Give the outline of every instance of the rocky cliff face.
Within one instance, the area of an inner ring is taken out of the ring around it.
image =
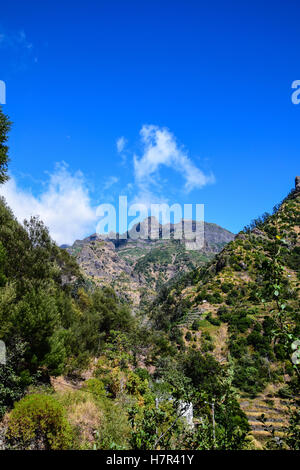
[[[234,234],[215,224],[205,223],[204,228],[205,235],[204,246],[201,250],[186,250],[185,239],[191,237],[190,231],[191,227],[184,223],[162,226],[154,217],[146,219],[133,227],[128,234],[128,239],[117,236],[104,237],[96,233],[82,240],[77,240],[72,247],[65,248],[75,257],[86,276],[98,285],[111,285],[123,297],[131,302],[134,306],[138,306],[142,300],[146,301],[149,297],[154,296],[157,289],[172,278],[193,268],[204,264],[223,248],[225,244],[233,240]],[[174,233],[183,226],[185,238],[181,240],[174,239]],[[162,235],[168,229],[170,233],[170,239],[162,239]],[[194,231],[196,227],[194,222],[192,227]],[[158,234],[159,238],[155,238],[154,234]]]

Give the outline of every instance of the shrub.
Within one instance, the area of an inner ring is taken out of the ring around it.
[[[111,400],[107,400],[102,404],[103,418],[101,426],[96,434],[96,439],[95,448],[98,450],[123,450],[128,448],[128,441],[130,434],[130,425],[128,421],[127,410],[118,403]]]
[[[229,322],[231,317],[231,314],[226,306],[223,306],[218,309],[217,313],[221,321],[225,322]]]
[[[208,321],[213,325],[216,326],[220,326],[221,324],[221,323],[220,319],[211,317],[207,319],[209,320]]]
[[[293,397],[293,393],[289,386],[287,385],[285,385],[279,389],[278,392],[278,396],[282,398],[291,398]]]
[[[207,300],[207,295],[208,295],[206,290],[204,289],[203,288],[195,298],[195,302],[198,303],[204,300]]]
[[[231,338],[230,345],[230,352],[232,356],[236,358],[240,358],[246,354],[247,350],[247,342],[245,338],[237,338],[232,336]]]
[[[209,352],[213,351],[214,347],[213,343],[211,342],[206,342],[202,345],[201,350],[201,351],[205,353],[205,352]]]
[[[280,360],[285,360],[287,357],[287,352],[285,348],[284,344],[279,343],[274,346],[274,351],[277,359]]]
[[[84,391],[85,389],[97,397],[107,396],[106,395],[105,386],[101,380],[96,378],[90,378],[84,383],[83,387]]]
[[[222,297],[219,292],[216,292],[212,294],[208,294],[206,297],[206,299],[209,303],[214,304],[218,304],[222,302],[223,301]]]
[[[221,287],[221,288],[223,292],[224,293],[228,293],[233,287],[234,289],[234,285],[232,283],[228,282],[224,282]]]
[[[187,341],[191,341],[192,337],[191,333],[189,332],[191,331],[188,331],[185,336],[185,338]]]
[[[271,337],[276,326],[275,320],[271,318],[266,316],[264,319],[262,326],[263,326],[264,334],[267,336]]]
[[[262,391],[265,387],[267,381],[268,375],[268,369],[264,363],[260,360],[259,356],[250,356],[246,355],[241,357],[236,365],[234,376],[233,384],[240,389],[248,393],[253,397]]]
[[[137,374],[131,371],[130,371],[128,375],[127,381],[126,388],[129,394],[137,396],[137,397],[145,394],[148,390],[148,381],[147,379],[143,379]]]
[[[199,320],[194,320],[191,326],[191,327],[193,331],[197,331],[199,330],[201,325],[201,321]]]
[[[140,368],[137,368],[133,371],[141,378],[139,379],[145,380],[149,380],[150,376],[150,375],[147,369],[139,367]]]
[[[251,318],[247,317],[247,312],[245,311],[242,311],[233,313],[230,319],[230,324],[232,328],[233,329],[243,333],[252,325],[253,321]]]
[[[71,449],[74,437],[72,428],[66,418],[64,408],[56,399],[51,396],[37,394],[33,394],[25,397],[16,404],[9,416],[8,425],[6,436],[13,446],[20,449],[32,449],[60,450]]]

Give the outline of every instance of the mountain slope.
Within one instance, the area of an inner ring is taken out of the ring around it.
[[[234,384],[243,396],[253,398],[264,392],[264,399],[272,398],[277,403],[279,398],[289,398],[293,396],[293,383],[295,375],[291,361],[292,350],[291,343],[300,337],[299,298],[300,276],[300,188],[296,180],[296,187],[281,204],[275,207],[272,215],[268,214],[254,221],[240,233],[206,266],[195,269],[177,281],[162,289],[157,299],[151,307],[151,316],[153,324],[159,329],[169,331],[172,338],[183,338],[184,345],[200,350],[204,353],[211,352],[219,362],[230,364],[234,371]]]

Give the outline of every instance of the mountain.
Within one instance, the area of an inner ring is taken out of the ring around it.
[[[98,285],[111,285],[120,296],[131,302],[136,307],[143,301],[155,296],[157,290],[166,282],[175,277],[196,267],[204,264],[223,248],[225,244],[233,240],[234,235],[216,224],[204,223],[205,240],[203,249],[197,250],[186,250],[186,244],[191,237],[191,228],[194,232],[201,224],[194,222],[189,226],[183,221],[177,224],[161,225],[154,217],[150,217],[135,226],[126,234],[127,238],[112,234],[106,237],[98,234],[94,234],[82,240],[78,240],[70,247],[66,247],[67,251],[74,256],[81,267],[86,277]],[[176,232],[179,228],[183,230],[184,237],[181,241],[176,239]],[[166,229],[170,230],[170,239],[164,239],[162,237]],[[155,232],[159,238],[152,237]]]

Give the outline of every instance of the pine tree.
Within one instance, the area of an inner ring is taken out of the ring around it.
[[[7,167],[9,159],[8,154],[8,147],[6,143],[8,139],[8,133],[10,129],[12,124],[7,116],[3,112],[0,106],[0,184],[4,183],[8,178],[7,171]]]

